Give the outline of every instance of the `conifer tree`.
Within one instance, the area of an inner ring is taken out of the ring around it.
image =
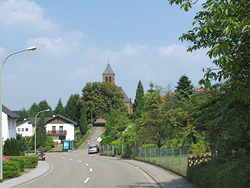
[[[60,98],[56,107],[54,111],[55,116],[56,115],[61,114],[59,115],[65,116],[65,110],[62,103],[61,98]]]
[[[86,110],[84,106],[83,106],[81,110],[80,126],[80,131],[82,135],[85,135],[87,131],[87,123]]]
[[[133,104],[133,118],[135,119],[141,117],[141,110],[143,109],[144,103],[143,96],[144,98],[144,89],[142,84],[140,80],[139,81],[136,92],[135,102]]]
[[[80,98],[79,94],[73,94],[75,95],[71,95],[65,107],[65,116],[70,119],[74,121],[79,125],[79,121],[81,113],[81,107],[82,107],[79,103],[78,101]]]

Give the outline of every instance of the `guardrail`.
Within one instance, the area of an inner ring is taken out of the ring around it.
[[[161,166],[168,169],[178,173],[182,175],[186,176],[187,172],[189,155],[189,150],[176,149],[162,148],[154,148],[140,147],[125,145],[127,146],[121,145],[104,145],[100,146],[100,154],[103,155],[112,156],[116,156],[118,155],[127,158],[133,158],[139,160],[144,161]]]

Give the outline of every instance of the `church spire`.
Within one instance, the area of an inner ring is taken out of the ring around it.
[[[103,73],[103,82],[110,82],[115,84],[115,75],[109,63],[109,59],[108,61],[108,64],[104,72]]]

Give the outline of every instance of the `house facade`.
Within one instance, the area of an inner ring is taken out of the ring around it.
[[[48,134],[48,136],[50,136],[53,138],[54,142],[61,143],[62,140],[74,140],[74,134],[75,130],[74,128],[77,123],[59,114],[51,118],[47,121],[46,130]]]
[[[2,140],[5,141],[9,138],[9,139],[14,138],[16,138],[16,120],[19,118],[21,118],[9,109],[3,105],[2,106]]]

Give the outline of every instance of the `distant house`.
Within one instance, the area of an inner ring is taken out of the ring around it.
[[[58,115],[51,117],[47,117],[45,118],[46,126],[46,131],[48,134],[48,136],[50,136],[53,138],[54,142],[61,143],[62,140],[74,140],[74,128],[77,123],[59,114]],[[16,128],[16,132],[19,134],[22,134],[22,136],[33,136],[35,133],[35,118],[28,118],[19,123]],[[41,118],[37,118],[36,121],[37,124]]]
[[[25,119],[21,122],[18,123],[16,127],[16,132],[17,134],[21,134],[24,137],[29,136],[33,136],[35,132],[35,122],[35,118],[33,117],[31,118]],[[45,119],[45,123],[46,122],[52,117],[46,117]],[[39,116],[36,120],[37,121],[36,123],[38,123],[40,119],[40,118]]]
[[[74,128],[77,123],[59,114],[49,119],[47,122],[46,128],[48,135],[52,137],[55,143],[56,142],[61,143],[62,140],[74,140]]]
[[[2,140],[4,141],[11,138],[16,138],[16,120],[20,117],[14,113],[9,109],[3,105],[2,106]]]

